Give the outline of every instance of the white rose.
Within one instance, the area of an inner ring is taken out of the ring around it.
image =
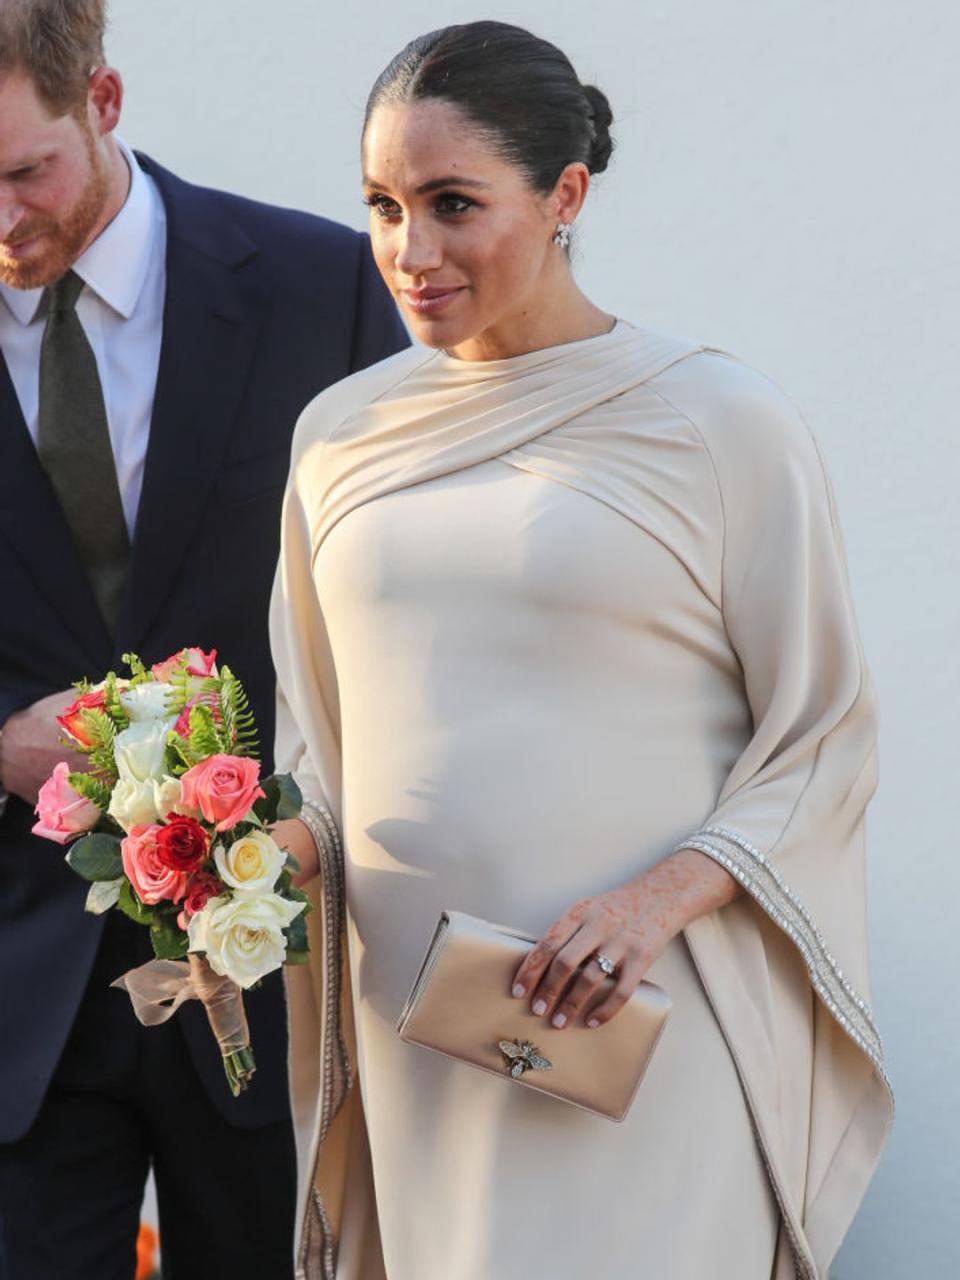
[[[168,729],[166,723],[150,720],[132,724],[116,736],[114,747],[114,754],[121,781],[130,779],[140,782],[161,778],[164,773],[164,762]]]
[[[108,808],[108,813],[128,832],[135,825],[155,823],[158,819],[156,784],[154,779],[139,781],[135,778],[122,776],[114,788]]]
[[[165,820],[170,813],[185,815],[200,819],[200,812],[196,809],[192,809],[182,803],[182,789],[180,780],[166,775],[160,780],[153,781],[155,804],[160,820]]]
[[[232,843],[228,851],[220,844],[214,850],[214,859],[221,878],[229,886],[244,893],[264,894],[272,890],[284,866],[286,857],[267,832],[256,830]]]
[[[120,697],[121,704],[133,723],[162,720],[171,724],[175,722],[176,716],[172,716],[168,710],[169,700],[176,694],[173,686],[166,682],[152,681],[143,683],[121,692]]]
[[[201,912],[191,917],[188,923],[189,950],[205,952],[213,971],[228,978],[247,990],[265,976],[283,965],[286,952],[286,940],[282,932],[304,908],[305,903],[289,901],[275,894],[256,896],[240,894],[233,897],[222,896],[209,900]]]

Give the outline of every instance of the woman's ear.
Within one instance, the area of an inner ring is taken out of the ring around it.
[[[582,208],[590,185],[590,175],[586,165],[581,162],[575,162],[566,166],[560,175],[551,194],[552,207],[556,223],[572,224]]]

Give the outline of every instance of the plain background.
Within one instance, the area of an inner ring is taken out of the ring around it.
[[[955,915],[960,805],[956,724],[960,700],[960,549],[958,415],[960,396],[960,179],[958,169],[960,6],[951,0],[591,0],[522,0],[483,9],[454,0],[348,5],[309,0],[162,0],[115,0],[108,53],[127,81],[123,136],[187,178],[364,226],[358,175],[358,139],[365,96],[377,73],[409,38],[447,22],[493,16],[527,26],[563,47],[582,76],[605,89],[615,110],[618,152],[579,225],[576,272],[590,296],[611,312],[729,349],[773,376],[801,407],[823,445],[836,487],[865,643],[879,689],[883,719],[881,791],[871,810],[869,878],[876,1009],[898,1098],[897,1124],[881,1167],[833,1271],[835,1280],[906,1280],[960,1276],[960,1237],[955,1226],[960,1182],[960,1048],[953,983],[960,961]]]

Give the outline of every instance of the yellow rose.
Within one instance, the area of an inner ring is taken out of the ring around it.
[[[283,868],[286,859],[284,853],[265,831],[254,831],[232,843],[228,851],[220,844],[214,850],[215,863],[223,881],[236,891],[251,894],[263,894],[272,890]]]

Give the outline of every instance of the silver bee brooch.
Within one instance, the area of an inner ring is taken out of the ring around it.
[[[536,1047],[529,1041],[518,1041],[500,1040],[498,1046],[506,1061],[511,1077],[518,1080],[526,1070],[550,1070],[553,1066],[552,1062],[539,1054]]]

